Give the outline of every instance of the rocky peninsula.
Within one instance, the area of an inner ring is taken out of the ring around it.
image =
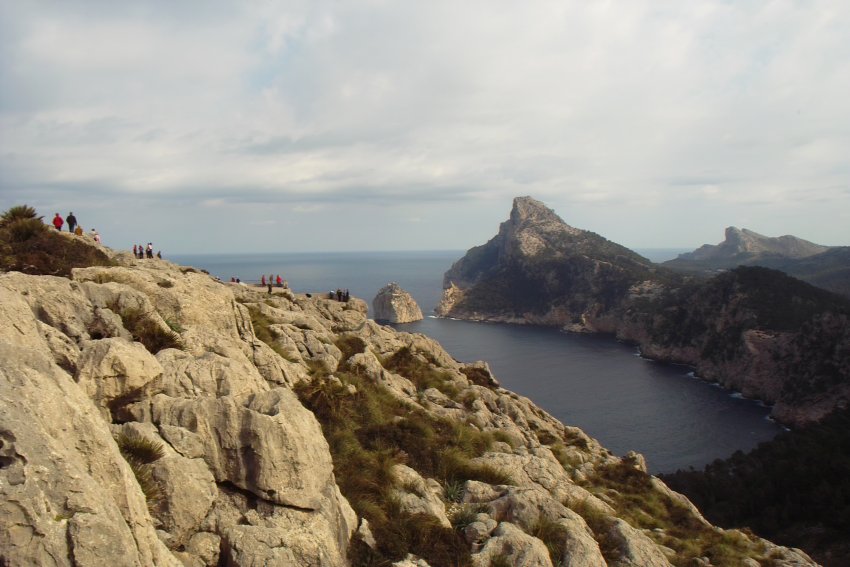
[[[66,276],[38,275],[39,263],[22,262],[29,274],[11,271],[0,274],[0,558],[11,565],[360,566],[532,565],[536,566],[815,565],[803,552],[774,545],[749,533],[710,526],[690,502],[647,473],[640,454],[617,457],[576,428],[562,424],[524,398],[500,387],[485,363],[461,364],[426,336],[397,332],[366,318],[366,304],[355,298],[346,303],[277,290],[272,295],[242,285],[221,283],[199,270],[159,260],[143,260],[96,245],[97,266],[88,265],[91,255],[64,254]],[[53,251],[80,244],[64,234],[36,232],[26,238],[46,239]],[[19,254],[19,240],[0,241],[6,254]]]
[[[500,225],[498,234],[487,243],[468,251],[444,276],[444,296],[437,310],[438,315],[464,319],[558,326],[568,331],[609,333],[637,344],[646,357],[694,366],[699,376],[773,405],[772,415],[785,423],[799,425],[813,422],[850,403],[850,301],[807,284],[778,271],[757,267],[740,267],[707,280],[685,276],[658,266],[630,250],[593,233],[569,226],[545,205],[529,197],[516,198],[509,219]]]

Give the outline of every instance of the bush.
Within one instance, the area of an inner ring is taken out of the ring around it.
[[[11,207],[0,216],[0,229],[6,228],[11,224],[23,220],[37,220],[44,226],[42,221],[43,217],[37,215],[37,213],[35,209],[27,205],[19,205]]]
[[[108,256],[81,238],[60,234],[42,222],[41,217],[37,217],[34,209],[25,205],[10,208],[0,216],[0,270],[15,271],[36,275],[52,275],[70,277],[72,268],[94,266],[107,266],[112,264]]]
[[[154,510],[161,501],[162,493],[156,481],[153,476],[151,464],[165,455],[164,446],[160,442],[134,434],[121,433],[116,440],[121,454],[128,463],[146,499],[149,509]]]
[[[184,349],[180,336],[175,332],[169,329],[164,329],[153,320],[150,315],[137,308],[127,308],[118,310],[125,328],[130,332],[134,340],[142,343],[150,353],[155,354],[166,348]],[[117,309],[113,307],[113,312]]]
[[[427,361],[420,358],[408,347],[403,347],[382,362],[384,368],[408,379],[416,386],[417,390],[423,391],[429,388],[435,388],[450,398],[454,399],[458,397],[460,390],[449,373],[436,369]]]

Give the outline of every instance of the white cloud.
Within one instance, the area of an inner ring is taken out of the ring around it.
[[[596,212],[622,207],[670,229],[636,245],[658,244],[676,237],[696,244],[723,230],[732,209],[744,207],[755,223],[789,222],[783,232],[807,232],[810,239],[850,244],[846,223],[817,221],[847,207],[850,142],[850,59],[850,6],[826,1],[720,2],[539,2],[520,4],[472,0],[468,2],[391,3],[383,2],[191,3],[6,3],[0,9],[0,194],[4,205],[28,199],[48,208],[71,199],[103,208],[120,207],[123,199],[227,209],[248,227],[253,204],[286,205],[291,212],[328,212],[332,203],[370,203],[376,215],[410,203],[444,203],[483,228],[506,216],[511,196],[528,193],[582,217],[565,220],[607,235],[621,230]],[[393,237],[394,246],[427,247],[426,229],[431,228],[433,247],[448,247],[437,234],[453,234],[447,226],[430,225],[450,216],[444,210],[410,234]],[[669,215],[688,216],[696,211],[704,217],[703,234],[684,236]],[[481,218],[483,203],[501,203],[497,219]],[[782,207],[797,210],[797,216],[776,215]]]

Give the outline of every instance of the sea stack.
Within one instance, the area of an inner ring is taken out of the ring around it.
[[[422,320],[423,316],[420,308],[412,296],[395,282],[391,282],[382,288],[372,301],[375,320],[387,321],[391,323],[407,323]]]

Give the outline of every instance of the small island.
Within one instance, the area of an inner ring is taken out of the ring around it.
[[[410,293],[401,288],[398,283],[392,282],[381,288],[373,300],[374,319],[378,321],[387,321],[391,323],[407,323],[422,320],[423,316],[420,308]]]

